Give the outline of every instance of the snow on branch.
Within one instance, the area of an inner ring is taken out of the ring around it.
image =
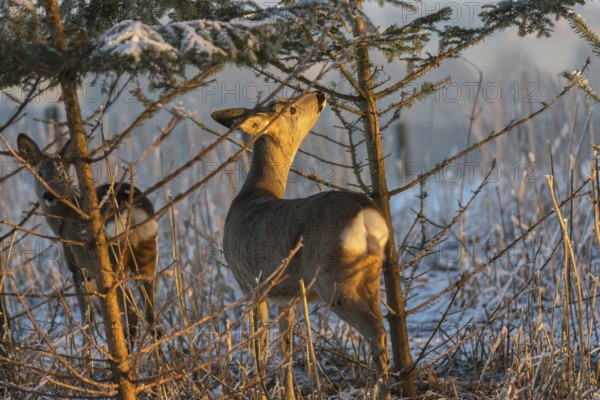
[[[177,57],[177,50],[163,39],[161,35],[150,27],[138,21],[123,21],[113,26],[101,39],[101,44],[97,52],[99,54],[128,58],[137,63],[141,60],[142,53],[146,52],[148,55],[163,56],[173,59]]]
[[[568,18],[571,28],[583,39],[589,43],[593,51],[596,55],[600,55],[600,38],[596,32],[588,25],[584,17],[572,10],[569,10]]]
[[[110,28],[101,38],[91,57],[92,62],[103,64],[109,62],[118,64],[127,71],[146,70],[154,65],[156,70],[175,69],[188,62],[200,67],[219,62],[249,63],[267,62],[283,43],[284,29],[289,29],[289,22],[279,18],[271,18],[267,20],[255,21],[241,20],[230,22],[199,20],[183,22],[175,22],[164,25],[149,26],[137,21],[123,21]]]
[[[576,85],[582,90],[593,100],[597,103],[600,103],[600,95],[594,91],[590,85],[588,80],[582,72],[578,70],[572,71],[566,71],[561,73],[560,75],[570,81]]]

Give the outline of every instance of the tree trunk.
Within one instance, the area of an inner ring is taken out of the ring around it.
[[[406,395],[413,397],[417,395],[412,376],[410,370],[413,362],[411,354],[406,323],[405,301],[403,296],[398,263],[398,254],[394,240],[392,218],[390,208],[390,197],[388,192],[384,160],[376,101],[373,94],[372,72],[368,47],[366,43],[360,43],[357,49],[357,68],[358,80],[361,90],[359,94],[362,98],[363,121],[368,151],[369,168],[372,184],[372,197],[381,209],[388,225],[390,236],[386,249],[386,259],[383,265],[383,272],[386,291],[387,302],[392,311],[388,313],[387,318],[389,322],[392,346],[394,367],[402,372]],[[366,30],[363,18],[357,17],[355,21],[355,37],[361,37]],[[362,0],[356,3],[358,9],[362,8]]]
[[[75,168],[77,174],[82,201],[83,210],[89,217],[87,223],[89,246],[93,247],[94,260],[90,260],[95,271],[97,290],[102,296],[100,302],[108,349],[111,356],[111,365],[114,383],[118,385],[118,398],[130,400],[136,398],[131,369],[128,359],[128,351],[120,314],[115,277],[109,258],[108,244],[104,232],[104,226],[99,207],[91,165],[86,133],[84,128],[77,91],[77,76],[70,74],[68,70],[62,70],[59,78],[73,150],[76,155]],[[66,60],[68,56],[67,43],[58,7],[57,0],[46,0],[46,7],[47,15],[55,46],[63,55]]]

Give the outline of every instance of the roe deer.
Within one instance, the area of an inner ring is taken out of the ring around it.
[[[310,92],[295,98],[277,100],[266,107],[258,110],[236,108],[212,112],[213,119],[230,129],[236,126],[248,134],[260,137],[255,140],[251,167],[242,188],[232,203],[225,221],[223,246],[225,258],[242,289],[247,293],[256,288],[257,282],[273,273],[302,237],[304,245],[290,262],[283,274],[285,278],[271,287],[267,295],[269,299],[280,305],[280,312],[286,312],[283,306],[299,294],[299,279],[313,284],[307,296],[309,301],[319,299],[330,306],[335,313],[359,331],[369,344],[376,368],[380,398],[389,399],[388,382],[388,359],[386,336],[380,305],[380,278],[385,246],[389,235],[387,224],[375,203],[363,194],[341,191],[330,191],[299,199],[284,199],[289,170],[298,148],[315,123],[326,103],[324,93]],[[292,336],[288,329],[292,319],[289,314],[281,318],[281,331],[286,333],[283,342],[284,354],[292,359]],[[264,325],[268,319],[267,301],[257,303],[256,326]],[[291,361],[285,376],[286,398],[294,398]],[[265,347],[267,338],[263,337],[261,345]]]
[[[126,271],[139,275],[144,278],[140,288],[142,301],[145,309],[145,319],[154,333],[155,326],[155,284],[153,279],[157,262],[157,240],[158,226],[156,220],[151,220],[142,225],[138,225],[154,216],[154,206],[147,197],[141,196],[141,192],[127,183],[114,185],[104,184],[96,188],[102,214],[105,219],[105,234],[109,240],[113,239],[109,251],[113,268],[118,278],[123,278]],[[81,202],[68,174],[68,165],[62,159],[73,157],[70,139],[55,155],[44,153],[31,138],[24,134],[20,134],[17,141],[19,153],[34,169],[44,183],[36,179],[35,184],[35,191],[48,224],[56,236],[67,241],[87,242],[86,225],[81,216],[64,201],[77,205]],[[94,269],[89,267],[92,260],[93,254],[87,246],[62,242],[66,263],[72,274],[83,323],[88,323],[94,318],[89,305],[88,296],[93,289]],[[129,329],[125,332],[132,347],[137,332],[138,316],[130,302],[134,299],[126,298],[124,289],[119,291],[121,307],[127,310],[126,315]],[[46,186],[50,187],[59,197],[50,192]]]

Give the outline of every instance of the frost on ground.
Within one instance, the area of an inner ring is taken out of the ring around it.
[[[595,224],[594,201],[590,194],[596,190],[590,179],[593,162],[591,150],[582,144],[595,134],[585,127],[575,133],[571,126],[555,125],[548,131],[549,121],[543,117],[531,126],[533,139],[539,137],[548,146],[540,146],[535,142],[523,143],[514,138],[503,140],[487,151],[501,161],[498,175],[487,184],[461,219],[417,264],[404,271],[409,313],[409,336],[422,373],[434,370],[442,387],[448,389],[457,382],[475,382],[480,393],[469,392],[468,385],[462,386],[463,396],[513,398],[526,394],[526,398],[590,397],[595,388],[599,341],[595,320],[597,312],[595,300],[598,287],[599,245]],[[406,242],[400,261],[406,264],[430,243],[469,199],[482,180],[455,183],[431,178],[422,190],[415,188],[401,194],[394,205],[398,218],[398,243]],[[556,212],[547,176],[551,176],[555,196],[569,233],[568,247]],[[516,155],[515,159],[500,159],[503,154]],[[407,238],[406,234],[415,219],[417,223]],[[536,128],[546,126],[544,133]]]

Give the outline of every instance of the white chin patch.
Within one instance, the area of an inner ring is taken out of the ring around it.
[[[52,199],[44,199],[44,203],[47,207],[51,207],[56,205],[58,201],[58,199],[54,198]]]

